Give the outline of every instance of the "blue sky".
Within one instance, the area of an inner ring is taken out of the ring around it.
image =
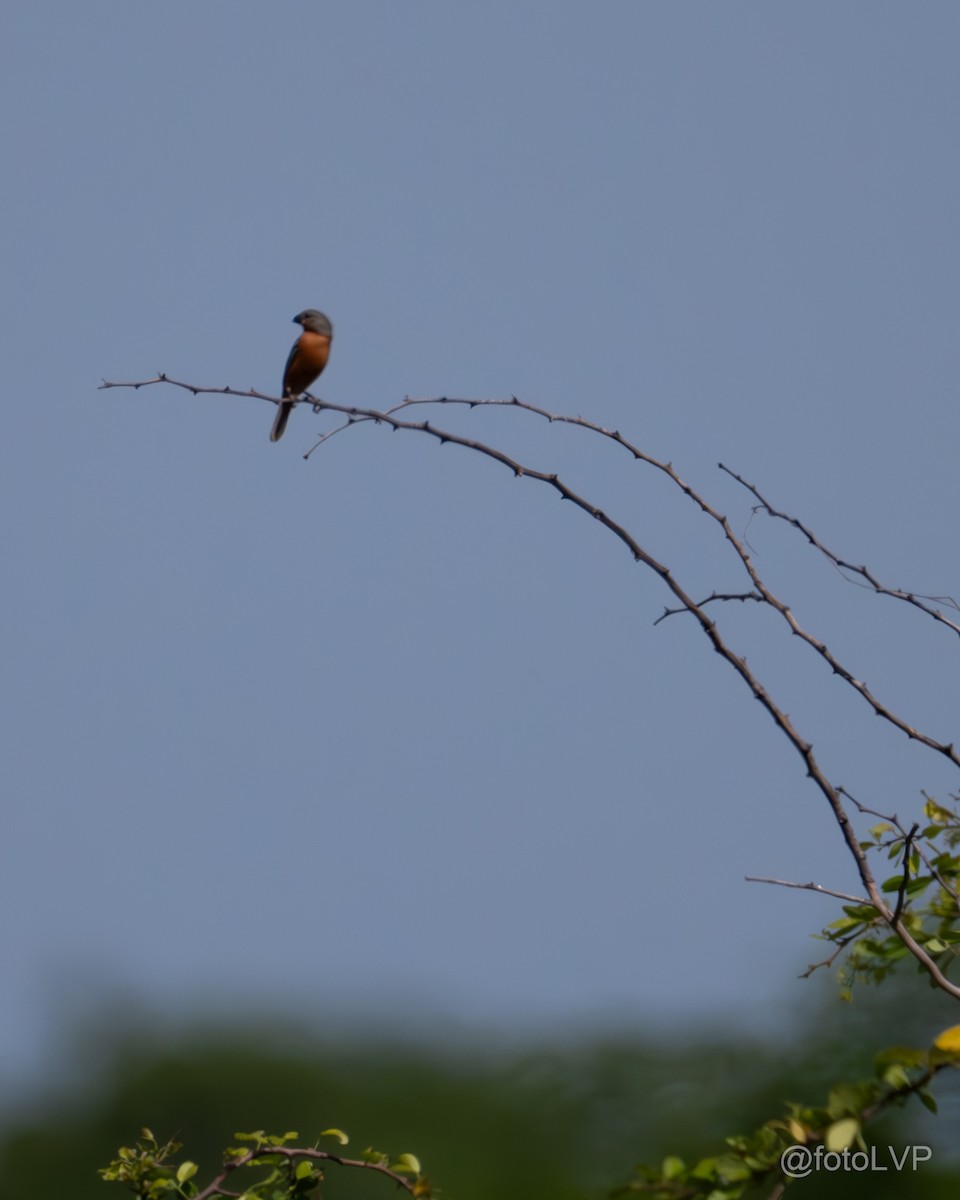
[[[502,1030],[726,1017],[752,1026],[804,995],[794,977],[821,949],[806,936],[837,914],[831,901],[744,884],[746,872],[855,886],[828,812],[768,719],[688,620],[653,625],[669,596],[598,526],[542,488],[456,447],[364,426],[333,439],[305,463],[301,456],[331,420],[300,408],[274,447],[267,404],[167,390],[97,391],[99,381],[168,374],[197,383],[276,391],[299,309],[322,307],[337,330],[320,396],[372,408],[412,395],[512,396],[614,427],[677,469],[748,533],[757,566],[812,630],[912,722],[949,741],[956,731],[958,688],[948,635],[842,582],[783,527],[750,517],[748,497],[715,469],[722,460],[896,587],[960,595],[955,544],[958,346],[957,6],[949,3],[439,3],[61,2],[8,5],[2,39],[6,435],[0,445],[5,829],[0,1054],[12,1071],[35,1070],[57,1022],[117,991],[169,1011],[286,1008],[306,1014]],[[668,484],[609,445],[515,412],[444,413],[438,419],[563,477],[621,521],[695,593],[742,584],[713,529]],[[956,784],[945,764],[890,733],[767,616],[740,609],[716,615],[821,754],[828,776],[879,808],[910,812],[923,788],[944,798]]]

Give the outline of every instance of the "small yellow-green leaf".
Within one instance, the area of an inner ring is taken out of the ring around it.
[[[183,1183],[197,1173],[198,1168],[197,1164],[191,1161],[186,1161],[181,1163],[176,1172],[176,1178],[179,1183]]]
[[[835,1122],[827,1128],[824,1138],[824,1144],[829,1151],[841,1151],[850,1147],[859,1135],[860,1128],[859,1121],[854,1118],[845,1118]]]
[[[796,1144],[801,1145],[805,1144],[807,1140],[807,1131],[803,1125],[792,1117],[787,1122],[788,1129]]]
[[[329,1128],[321,1131],[321,1136],[326,1136],[335,1137],[341,1145],[346,1145],[349,1141],[348,1135],[343,1131],[337,1128]]]
[[[686,1170],[685,1164],[683,1160],[676,1156],[668,1156],[663,1161],[661,1166],[662,1176],[663,1180],[671,1180],[681,1178],[684,1174]]]
[[[893,1088],[898,1090],[908,1088],[911,1081],[905,1069],[901,1064],[895,1063],[885,1069],[882,1076],[884,1082]]]
[[[392,1169],[399,1172],[411,1172],[418,1175],[421,1173],[421,1166],[419,1160],[415,1155],[408,1153],[402,1153],[398,1157]]]
[[[692,1179],[707,1181],[716,1181],[718,1172],[717,1167],[718,1159],[715,1157],[708,1157],[700,1160],[691,1168],[689,1173]]]
[[[303,1179],[312,1175],[314,1171],[313,1165],[308,1159],[304,1159],[297,1163],[294,1174],[296,1179]]]

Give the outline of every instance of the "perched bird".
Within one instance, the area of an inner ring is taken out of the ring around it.
[[[320,375],[328,361],[333,333],[332,323],[325,314],[315,309],[306,309],[293,318],[294,323],[301,325],[304,330],[292,347],[285,366],[281,394],[286,400],[279,404],[269,439],[274,443],[282,437],[296,401]]]

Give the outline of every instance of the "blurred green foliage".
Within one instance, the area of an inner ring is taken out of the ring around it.
[[[106,1012],[97,1031],[79,1030],[88,1077],[78,1085],[55,1080],[31,1111],[16,1111],[9,1096],[0,1142],[0,1195],[6,1200],[67,1196],[72,1200],[122,1200],[123,1186],[102,1181],[96,1172],[136,1139],[142,1125],[183,1143],[183,1156],[199,1163],[197,1182],[212,1178],[237,1130],[298,1131],[307,1146],[331,1125],[348,1131],[353,1155],[372,1145],[393,1155],[414,1153],[445,1200],[563,1200],[604,1194],[630,1178],[635,1163],[677,1154],[692,1160],[722,1149],[724,1137],[753,1128],[783,1111],[785,1100],[819,1104],[838,1079],[869,1076],[874,1052],[891,1042],[926,1044],[947,1021],[942,995],[931,993],[925,1010],[912,983],[912,997],[887,985],[884,996],[851,1008],[831,999],[808,1026],[792,1027],[785,1013],[778,1034],[763,1039],[682,1028],[511,1047],[473,1040],[437,1048],[411,1038],[307,1033],[287,1021],[190,1025],[176,1034],[151,1033],[150,1022]],[[896,1173],[822,1175],[791,1185],[790,1196],[955,1197],[960,1187],[960,1161],[949,1153],[960,1115],[952,1079],[939,1092],[941,1116],[907,1108],[890,1113],[868,1131],[870,1143],[899,1147],[916,1142],[935,1146],[933,1162],[908,1178]],[[337,1200],[393,1195],[390,1181],[330,1165],[322,1195]]]

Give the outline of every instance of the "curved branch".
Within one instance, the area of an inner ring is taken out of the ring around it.
[[[316,1161],[329,1161],[345,1167],[371,1170],[388,1178],[411,1195],[417,1195],[416,1182],[383,1164],[377,1162],[343,1157],[331,1152],[314,1149],[282,1146],[261,1146],[226,1162],[222,1171],[202,1190],[197,1193],[194,1200],[209,1200],[214,1196],[234,1195],[223,1190],[223,1185],[234,1171],[265,1159],[278,1156],[290,1159],[308,1159]]]
[[[547,419],[586,428],[621,445],[635,458],[665,473],[688,498],[719,525],[760,596],[784,618],[793,633],[805,641],[884,718],[912,738],[947,756],[960,768],[960,760],[951,744],[941,743],[912,728],[875,699],[866,687],[839,663],[824,645],[800,627],[788,607],[765,586],[727,519],[679,477],[672,465],[652,458],[615,432],[580,417],[563,417],[517,400],[466,400],[443,397],[432,400],[408,398],[387,411],[339,404],[307,397],[317,411],[334,411],[348,418],[342,429],[364,421],[430,436],[442,444],[460,445],[505,466],[516,478],[525,477],[544,484],[603,525],[641,562],[660,578],[680,604],[680,610],[690,612],[713,648],[735,671],[800,756],[811,779],[830,806],[873,907],[942,990],[960,999],[960,987],[950,982],[885,901],[844,806],[840,791],[830,783],[814,754],[812,745],[798,733],[787,714],[777,705],[748,664],[727,645],[701,604],[691,599],[669,568],[646,551],[626,528],[567,485],[557,474],[524,465],[492,445],[419,421],[404,420],[394,414],[412,406],[431,403],[467,405],[471,408],[498,405],[517,407]],[[256,398],[278,404],[280,399],[259,392],[196,386],[160,374],[155,378],[133,383],[102,382],[101,388],[124,387],[137,388],[164,382],[197,394],[211,393]]]
[[[810,529],[796,517],[775,509],[754,484],[749,482],[736,472],[720,463],[719,468],[750,492],[757,499],[759,508],[773,518],[783,521],[797,529],[849,582],[856,583],[856,579],[851,579],[850,575],[859,576],[864,582],[856,585],[871,589],[876,593],[898,599],[915,607],[960,636],[960,625],[946,617],[940,610],[929,607],[930,602],[948,605],[960,613],[960,605],[953,597],[920,595],[883,585],[865,565],[857,565],[844,560],[824,545]]]
[[[868,686],[841,663],[825,644],[803,628],[788,607],[766,587],[741,541],[733,532],[728,520],[683,480],[670,463],[659,460],[641,450],[621,434],[582,417],[554,413],[513,396],[508,399],[472,399],[441,396],[430,398],[407,398],[378,415],[375,410],[351,409],[320,402],[316,407],[347,413],[349,420],[322,436],[304,457],[309,457],[324,441],[361,420],[379,420],[415,405],[453,405],[469,407],[513,407],[541,417],[549,422],[574,425],[613,441],[628,451],[636,461],[641,461],[665,474],[701,511],[719,525],[752,582],[757,594],[713,596],[707,600],[756,598],[772,607],[786,622],[792,633],[808,645],[830,666],[831,670],[867,702],[875,714],[891,724],[910,738],[941,754],[960,769],[960,757],[953,743],[941,741],[917,729],[873,695]],[[853,567],[832,555],[800,521],[773,509],[754,487],[720,462],[719,468],[751,491],[769,513],[793,524],[838,567],[855,571],[867,579],[877,592],[905,599],[960,634],[960,625],[955,625],[936,610],[930,609],[914,594],[884,588],[865,567]],[[659,620],[678,612],[691,610],[684,608],[667,609]],[[461,444],[477,448],[477,444],[465,439]]]

